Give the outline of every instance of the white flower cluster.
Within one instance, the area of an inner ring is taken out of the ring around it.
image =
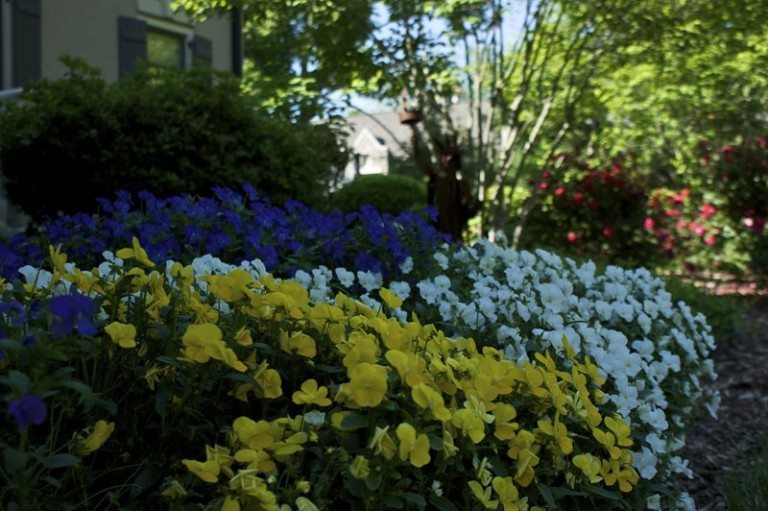
[[[695,313],[683,302],[674,303],[663,282],[643,268],[628,271],[611,265],[600,274],[592,261],[581,265],[539,249],[534,253],[514,250],[484,240],[476,246],[438,252],[434,258],[442,273],[417,281],[413,295],[407,282],[381,283],[407,301],[395,315],[413,311],[424,321],[437,323],[449,333],[501,346],[509,358],[522,362],[535,352],[549,348],[565,362],[563,340],[565,336],[579,354],[591,357],[607,379],[606,391],[624,419],[630,423],[637,441],[634,464],[642,478],[666,481],[674,472],[691,476],[686,460],[674,454],[685,444],[684,423],[701,403],[714,415],[719,401],[718,394],[704,391],[701,380],[717,378],[710,355],[716,345],[705,317]],[[374,297],[373,276],[366,275],[356,288],[350,280],[337,282],[349,293],[361,288],[366,292],[359,298],[373,307],[381,306]],[[317,283],[313,281],[305,283],[316,298],[330,299],[332,282]],[[688,498],[677,496],[678,504]]]

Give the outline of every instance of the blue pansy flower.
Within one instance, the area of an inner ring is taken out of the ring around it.
[[[8,405],[8,410],[20,429],[24,429],[30,425],[39,425],[43,423],[47,416],[47,407],[44,400],[40,397],[34,394],[27,394],[16,400],[11,401]]]
[[[71,333],[74,328],[79,334],[91,336],[97,334],[98,330],[92,321],[96,307],[94,302],[88,297],[79,293],[72,293],[74,294],[59,296],[51,299],[49,303],[49,308],[54,317],[54,321],[51,330],[51,334],[55,337],[65,337]]]

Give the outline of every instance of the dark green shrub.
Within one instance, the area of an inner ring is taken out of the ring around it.
[[[364,175],[355,179],[333,194],[331,203],[334,208],[347,212],[354,211],[367,204],[374,206],[379,212],[397,213],[410,209],[426,206],[426,200],[427,192],[425,183],[409,177],[397,175]]]
[[[334,171],[343,167],[345,156],[329,126],[294,125],[286,121],[266,117],[255,110],[249,97],[241,93],[237,79],[227,73],[214,73],[205,70],[173,71],[144,70],[114,84],[106,84],[96,70],[78,61],[68,59],[69,71],[61,80],[37,82],[25,90],[19,102],[7,104],[0,112],[0,160],[9,198],[37,219],[49,214],[87,210],[95,207],[95,198],[112,195],[117,188],[132,191],[148,190],[162,196],[186,192],[207,194],[214,185],[235,187],[242,183],[251,183],[262,193],[277,201],[291,197],[310,203],[318,203]]]

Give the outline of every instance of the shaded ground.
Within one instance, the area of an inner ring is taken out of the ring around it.
[[[721,393],[723,399],[716,419],[706,416],[691,428],[688,437],[688,444],[682,452],[683,456],[690,460],[690,466],[695,474],[693,479],[680,481],[681,486],[693,495],[701,511],[728,510],[725,501],[719,490],[719,485],[729,473],[744,466],[744,461],[755,456],[759,451],[756,447],[768,436],[768,299],[762,298],[752,306],[744,326],[736,339],[721,341],[714,355],[716,370],[719,376],[715,386]]]

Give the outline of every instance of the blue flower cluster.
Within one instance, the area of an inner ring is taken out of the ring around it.
[[[139,193],[137,202],[128,192],[118,192],[115,200],[100,199],[101,215],[77,214],[59,217],[40,227],[35,235],[19,235],[6,244],[0,244],[0,273],[7,278],[16,278],[18,268],[26,264],[39,267],[47,255],[48,244],[61,245],[61,250],[82,267],[96,264],[105,250],[129,245],[135,235],[153,260],[171,259],[187,262],[206,253],[231,261],[261,259],[269,271],[279,276],[292,276],[296,270],[312,268],[322,264],[331,267],[342,266],[358,270],[379,272],[390,277],[400,276],[399,266],[410,256],[416,267],[430,264],[436,246],[447,241],[447,237],[435,229],[426,215],[408,211],[398,215],[380,214],[370,206],[349,214],[318,212],[296,201],[289,201],[277,207],[247,184],[241,193],[225,188],[215,188],[213,198],[196,198],[189,195],[160,198],[146,192]]]

